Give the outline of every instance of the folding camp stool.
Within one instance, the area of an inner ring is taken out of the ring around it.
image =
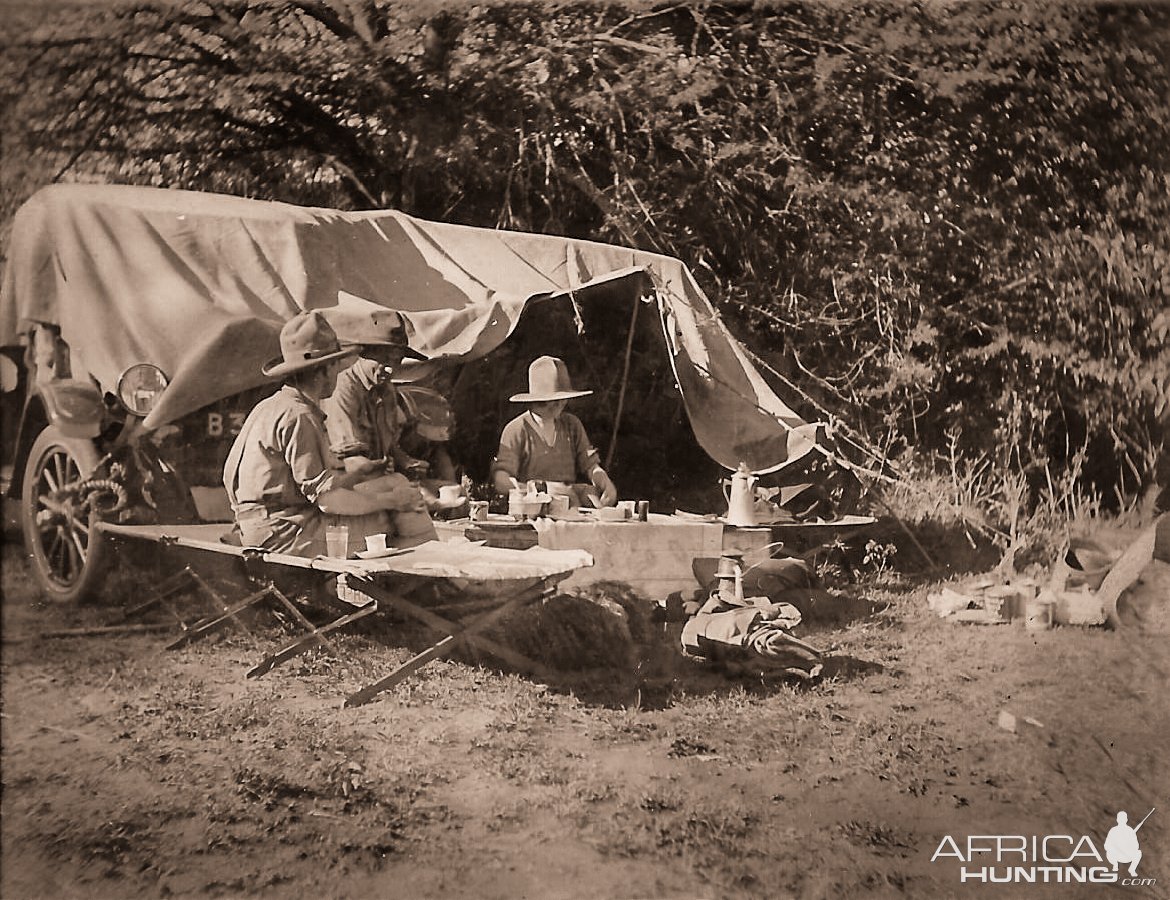
[[[254,583],[263,583],[264,587],[242,603],[259,599],[267,595],[275,598],[307,632],[259,662],[245,673],[247,678],[258,678],[277,666],[318,646],[325,647],[333,656],[338,656],[337,648],[329,640],[326,635],[363,618],[377,611],[377,602],[363,596],[354,609],[319,627],[314,625],[303,614],[274,584],[263,576],[263,553],[245,548],[243,556],[245,570]],[[338,590],[338,598],[344,602],[345,596]]]
[[[197,639],[212,629],[212,624],[217,628],[229,622],[250,636],[251,632],[239,618],[239,614],[257,599],[255,594],[245,603],[230,607],[224,597],[188,566],[184,567],[163,581],[150,599],[126,611],[123,616],[124,620],[133,619],[160,605],[165,607],[184,632],[180,638],[168,645],[166,649],[173,649]],[[193,621],[183,616],[173,601],[176,596],[187,593],[194,593],[205,598],[212,609],[211,613]]]
[[[164,602],[184,632],[165,647],[169,650],[177,649],[200,640],[230,624],[252,636],[251,631],[239,617],[247,608],[272,600],[307,632],[289,645],[265,658],[247,672],[247,677],[259,677],[281,663],[301,654],[316,646],[323,646],[336,656],[338,651],[325,635],[376,611],[376,603],[367,602],[357,609],[320,627],[314,625],[288,596],[263,574],[263,559],[261,552],[245,549],[243,553],[244,571],[248,579],[257,589],[233,605],[228,605],[224,597],[188,566],[164,581],[153,598],[127,612],[125,618],[136,616]],[[183,618],[169,599],[193,586],[212,603],[215,612],[192,623]]]
[[[391,591],[365,575],[349,574],[342,576],[349,588],[422,623],[442,637],[386,676],[350,695],[343,705],[348,708],[367,703],[379,694],[395,686],[431,661],[446,656],[461,644],[473,651],[477,649],[494,655],[520,671],[547,678],[551,673],[548,668],[485,636],[481,632],[517,609],[553,595],[559,578],[543,578],[503,602],[496,598],[482,598],[425,607],[407,598],[418,586]],[[437,612],[474,613],[485,608],[489,610],[467,621],[452,621]]]

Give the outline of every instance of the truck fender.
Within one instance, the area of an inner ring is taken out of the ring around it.
[[[102,394],[92,382],[73,379],[63,379],[31,386],[29,395],[25,402],[18,431],[12,478],[7,496],[19,498],[22,485],[24,465],[29,451],[39,434],[49,425],[55,425],[65,437],[94,440],[99,436],[105,411]]]
[[[33,395],[40,395],[48,425],[56,426],[65,437],[94,439],[100,434],[105,409],[101,392],[95,385],[88,381],[73,379],[63,379],[37,385],[33,388]]]

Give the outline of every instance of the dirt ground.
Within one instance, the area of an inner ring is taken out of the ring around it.
[[[1019,625],[965,626],[943,622],[926,611],[926,587],[897,580],[839,587],[842,613],[808,625],[803,635],[834,653],[821,680],[811,684],[728,678],[681,663],[653,684],[632,672],[553,685],[464,662],[440,661],[369,706],[343,710],[341,700],[410,654],[388,626],[358,629],[339,638],[339,659],[315,652],[252,681],[243,672],[288,637],[274,628],[165,651],[163,634],[57,638],[45,631],[101,624],[116,618],[110,606],[50,607],[32,590],[19,546],[3,547],[2,862],[0,892],[6,898],[263,897],[381,898],[1018,897],[1170,897],[1170,814],[1166,635],[1069,628],[1033,634]],[[970,835],[1089,835],[1099,849],[1119,809],[1134,823],[1157,806],[1141,831],[1142,874],[1153,886],[960,883],[958,860],[930,858],[948,834],[963,846]],[[999,725],[1003,711],[1015,716],[1015,732]]]

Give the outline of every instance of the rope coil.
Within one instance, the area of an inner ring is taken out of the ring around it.
[[[128,504],[128,495],[124,486],[111,479],[88,479],[78,484],[71,492],[77,495],[79,508],[105,516],[113,515],[125,509]]]

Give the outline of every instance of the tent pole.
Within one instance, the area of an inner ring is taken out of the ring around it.
[[[628,380],[636,322],[641,301],[640,297],[634,297],[624,358],[622,376],[612,432],[603,467],[607,471],[609,470],[616,447],[616,443],[621,419],[623,413],[624,401]]]

